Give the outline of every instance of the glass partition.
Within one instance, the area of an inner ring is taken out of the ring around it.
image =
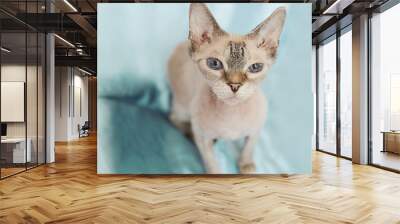
[[[25,170],[26,168],[26,162],[31,162],[31,152],[28,147],[27,151],[26,136],[27,131],[26,118],[26,92],[27,88],[26,81],[27,70],[26,61],[27,57],[26,46],[26,32],[17,32],[13,33],[1,33],[1,45],[2,49],[1,56],[1,122],[2,126],[1,149],[1,174],[3,178]]]
[[[340,155],[348,158],[352,158],[352,36],[351,25],[347,32],[343,33],[340,37],[340,123],[340,141],[341,145],[340,150]]]
[[[0,94],[1,92],[0,103],[1,141],[0,148],[0,177],[1,179],[37,166],[45,162],[45,65],[46,54],[45,49],[46,40],[44,34],[32,27],[22,22],[17,20],[10,15],[0,12],[0,45],[1,49],[0,66]],[[42,13],[45,1],[9,1],[7,2],[1,2],[0,6],[15,9],[17,13]]]
[[[400,5],[397,5],[384,12],[373,16],[371,20],[372,26],[371,30],[372,34],[372,63],[371,86],[371,119],[372,123],[371,128],[372,151],[370,156],[372,164],[395,170],[400,171],[400,65],[399,61],[400,43],[400,34],[397,29],[392,28],[397,27],[400,20]]]
[[[318,108],[318,149],[324,151],[331,153],[336,153],[336,74],[336,40],[334,36],[331,40],[323,44],[319,45],[318,52]]]

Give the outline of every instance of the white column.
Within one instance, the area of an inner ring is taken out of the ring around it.
[[[47,105],[46,112],[47,117],[46,118],[46,141],[47,145],[46,152],[46,163],[51,163],[55,161],[55,147],[54,143],[55,125],[55,54],[54,34],[47,34],[46,39],[47,50],[46,55],[47,64],[46,79],[47,90],[46,91],[46,101]]]
[[[50,33],[46,35],[46,97],[46,163],[50,163],[55,162],[55,146],[54,142],[55,128],[55,45],[54,34]],[[54,12],[54,6],[51,1],[46,1],[46,12]]]
[[[352,29],[352,60],[353,68],[352,91],[353,96],[352,105],[352,159],[354,163],[363,164],[368,164],[368,15],[363,15],[353,20]]]

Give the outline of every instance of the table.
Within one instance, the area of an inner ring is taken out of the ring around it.
[[[32,155],[31,152],[31,148],[32,142],[30,138],[26,139],[28,143],[25,152],[25,138],[4,138],[6,139],[1,139],[1,144],[2,150],[1,154],[2,158],[6,160],[6,163],[22,163],[31,162]]]
[[[384,131],[380,133],[383,133],[383,151],[381,152],[390,152],[398,154],[400,154],[400,132],[398,131]]]

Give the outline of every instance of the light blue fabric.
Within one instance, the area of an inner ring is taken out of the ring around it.
[[[98,4],[98,173],[105,174],[146,174],[205,173],[200,156],[193,142],[174,128],[167,118],[170,104],[170,92],[166,79],[166,62],[174,47],[188,37],[188,4]],[[281,38],[278,59],[270,71],[262,86],[268,99],[268,118],[260,140],[257,145],[254,156],[258,173],[311,173],[311,144],[313,128],[313,101],[311,87],[311,4],[274,4],[258,3],[242,4],[207,4],[221,27],[228,32],[246,34],[273,12],[278,6],[285,6],[287,10],[287,18]],[[224,173],[238,173],[236,162],[243,141],[233,142],[218,141],[215,148]]]

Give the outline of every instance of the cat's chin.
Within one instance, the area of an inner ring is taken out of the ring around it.
[[[224,99],[220,99],[221,101],[230,106],[234,106],[241,103],[242,102],[246,101],[247,100],[240,97],[236,96],[234,96]]]

